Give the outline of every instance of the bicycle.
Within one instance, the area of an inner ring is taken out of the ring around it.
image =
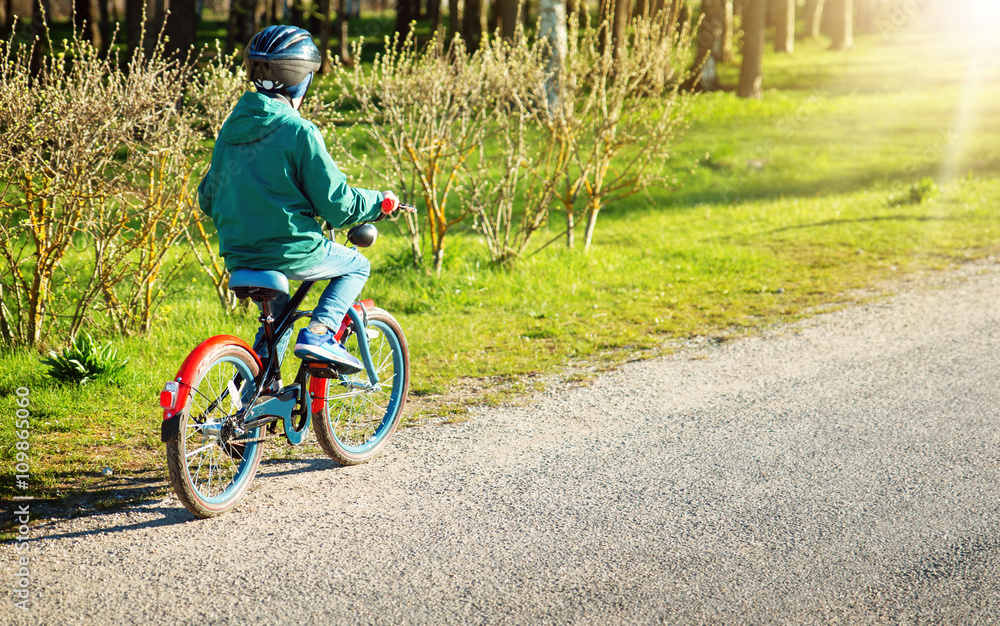
[[[263,335],[252,347],[236,336],[218,335],[205,340],[189,354],[173,380],[167,382],[159,398],[164,411],[160,440],[166,444],[170,482],[181,503],[199,518],[215,517],[232,509],[247,492],[259,466],[265,441],[280,437],[276,430],[279,421],[289,445],[303,444],[310,424],[323,451],[343,466],[366,462],[381,452],[399,425],[409,387],[409,353],[404,333],[395,318],[368,299],[352,304],[335,337],[365,365],[363,371],[345,375],[334,366],[310,361],[301,361],[294,384],[281,385],[279,339],[301,318],[310,317],[312,312],[298,310],[314,282],[303,281],[282,312],[272,311],[270,304],[280,293],[289,293],[288,278],[276,271],[238,270],[231,273],[228,287],[240,298],[248,298],[260,304]],[[358,247],[369,247],[378,235],[375,225],[366,222],[350,229],[347,240]]]

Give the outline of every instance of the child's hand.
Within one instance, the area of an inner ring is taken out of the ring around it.
[[[383,194],[384,198],[381,207],[381,212],[384,214],[389,215],[398,208],[400,203],[398,197],[391,191],[384,191]]]
[[[383,193],[384,199],[382,203],[381,210],[382,213],[388,215],[398,210],[410,213],[416,213],[416,208],[409,205],[401,204],[397,196],[391,191],[384,191]]]

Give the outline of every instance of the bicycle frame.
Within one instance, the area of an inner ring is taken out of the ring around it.
[[[306,280],[291,294],[286,296],[287,283],[275,276],[239,273],[229,285],[239,298],[250,297],[259,304],[261,331],[253,346],[240,338],[224,335],[203,340],[186,358],[175,378],[166,383],[159,400],[164,411],[160,437],[166,445],[168,477],[179,501],[198,518],[214,517],[232,509],[247,492],[260,464],[265,442],[278,436],[278,421],[283,422],[283,435],[292,446],[303,443],[311,425],[318,445],[333,461],[346,466],[365,462],[379,454],[401,423],[410,377],[409,349],[400,322],[369,299],[353,303],[332,334],[363,366],[346,368],[307,357],[300,362],[292,385],[281,382],[281,361],[296,323],[316,312],[298,310],[315,282]],[[355,226],[348,232],[348,242],[365,248],[374,242],[378,231],[368,223]],[[279,311],[275,303],[285,302]]]
[[[289,300],[279,319],[275,320],[268,301],[262,302],[260,319],[264,332],[259,341],[252,347],[239,338],[223,335],[212,337],[198,346],[183,363],[175,378],[161,395],[161,405],[165,409],[161,429],[161,440],[165,443],[178,433],[181,414],[190,400],[191,385],[200,356],[220,343],[236,341],[244,346],[255,358],[258,368],[252,397],[240,399],[239,404],[249,408],[238,410],[234,417],[242,418],[236,427],[247,432],[283,419],[286,437],[293,446],[301,443],[310,424],[314,408],[306,397],[312,395],[311,391],[304,388],[307,369],[304,363],[300,365],[295,383],[276,391],[270,398],[258,403],[263,391],[280,379],[280,361],[275,357],[278,340],[302,317],[311,317],[312,311],[297,310],[316,281],[307,281],[302,283]],[[371,357],[366,329],[367,310],[374,307],[374,301],[366,300],[352,304],[335,335],[338,341],[342,341],[349,321],[354,324],[361,356],[371,386],[378,385],[378,377]],[[213,400],[213,404],[222,402],[230,395],[228,390]],[[265,363],[261,361],[258,354],[266,346],[268,355]],[[237,390],[242,381],[238,375],[232,380]],[[295,415],[300,417],[297,427],[292,422]],[[323,398],[309,398],[314,402],[322,402]]]

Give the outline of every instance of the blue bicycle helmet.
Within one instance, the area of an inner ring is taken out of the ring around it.
[[[291,99],[302,96],[310,83],[313,73],[319,70],[322,58],[309,32],[301,28],[285,25],[273,25],[254,35],[248,44],[245,53],[244,64],[250,80],[262,91],[282,94]]]

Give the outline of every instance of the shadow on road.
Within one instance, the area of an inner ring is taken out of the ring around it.
[[[40,529],[74,520],[94,520],[100,527],[54,534],[36,533],[29,543],[52,539],[84,537],[91,535],[119,533],[200,521],[171,496],[172,492],[168,484],[161,478],[141,478],[121,478],[119,484],[110,485],[105,484],[99,492],[76,497],[65,503],[42,502],[32,506],[33,518],[46,520],[39,524]],[[297,459],[274,459],[261,462],[254,482],[305,473],[343,468],[338,464],[326,457]],[[114,522],[110,520],[135,512],[145,518],[152,514],[159,515],[158,519],[146,519],[132,523]],[[108,525],[101,524],[106,517]]]

